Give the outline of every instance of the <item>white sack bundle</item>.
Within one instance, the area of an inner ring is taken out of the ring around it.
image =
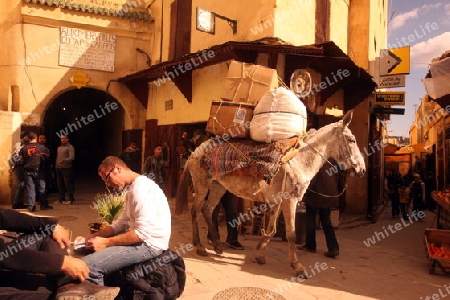
[[[290,90],[283,87],[279,87],[268,92],[262,97],[259,103],[255,106],[253,117],[251,121],[250,134],[251,139],[256,141],[269,143],[299,135],[300,137],[306,131],[307,121],[307,113],[306,108],[302,101]]]

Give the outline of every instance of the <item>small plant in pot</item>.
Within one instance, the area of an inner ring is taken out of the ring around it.
[[[106,225],[110,225],[122,212],[125,200],[126,190],[120,192],[106,192],[97,194],[92,204],[91,208],[99,215],[100,223],[90,223],[89,225],[91,233],[99,231],[102,227]]]

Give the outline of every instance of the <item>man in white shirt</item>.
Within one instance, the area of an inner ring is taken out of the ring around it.
[[[115,156],[108,156],[101,164],[98,169],[98,173],[106,185],[117,190],[128,189],[126,196],[124,208],[120,217],[111,224],[98,232],[85,237],[86,248],[96,251],[94,253],[82,258],[90,268],[89,281],[100,285],[104,285],[104,276],[133,264],[143,262],[160,255],[163,251],[168,249],[171,232],[171,214],[167,199],[163,192],[155,182],[133,171],[119,158]],[[76,241],[83,239],[78,237]]]

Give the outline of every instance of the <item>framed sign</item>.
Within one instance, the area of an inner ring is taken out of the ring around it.
[[[200,31],[206,32],[211,34],[215,34],[215,17],[213,13],[204,9],[197,7],[196,12],[196,29]]]

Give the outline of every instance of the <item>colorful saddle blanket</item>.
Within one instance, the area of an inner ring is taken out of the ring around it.
[[[234,140],[217,144],[200,157],[200,165],[211,177],[219,177],[233,173],[240,174],[251,174],[263,179],[269,184],[279,170],[281,165],[293,156],[292,153],[293,149],[298,148],[299,140],[298,136],[289,139],[278,141],[270,144],[257,142],[250,140]]]

